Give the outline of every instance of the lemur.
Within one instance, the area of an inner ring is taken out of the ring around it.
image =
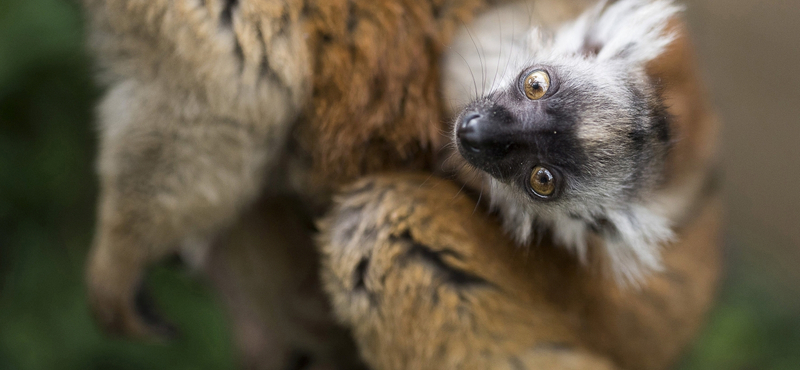
[[[668,0],[625,0],[599,3],[573,21],[550,30],[533,27],[522,33],[508,29],[520,26],[507,23],[505,35],[495,22],[483,29],[478,25],[451,50],[444,69],[446,96],[451,102],[463,101],[464,90],[471,99],[457,116],[450,135],[467,167],[476,170],[480,186],[489,195],[491,205],[501,216],[506,230],[522,245],[548,234],[584,263],[597,253],[590,245],[597,243],[616,280],[623,285],[636,285],[662,266],[660,249],[674,239],[673,229],[686,212],[701,186],[702,169],[676,189],[666,157],[679,139],[658,78],[648,73],[648,64],[658,58],[678,36],[669,23],[682,8]],[[484,81],[469,81],[470,73]]]
[[[262,341],[267,350],[246,342],[247,350],[278,363],[301,351],[322,359],[339,350],[317,350],[334,340],[321,338],[331,326],[323,293],[317,284],[313,244],[313,219],[324,212],[335,188],[371,172],[430,169],[433,150],[441,140],[436,123],[441,122],[439,59],[459,25],[467,24],[477,13],[505,0],[82,0],[87,16],[87,44],[96,60],[99,82],[107,89],[97,108],[99,194],[96,231],[86,267],[87,294],[90,307],[99,324],[108,331],[140,338],[163,338],[172,333],[171,327],[145,308],[146,272],[151,265],[177,253],[197,269],[219,264],[224,296],[242,296],[231,308],[247,320],[237,327],[249,339],[254,331],[271,338]],[[220,253],[259,268],[232,268]],[[231,245],[240,243],[262,258],[254,258]],[[254,313],[246,311],[266,301],[268,309]],[[293,305],[320,308],[297,311]]]
[[[562,7],[575,1],[538,0],[486,12],[457,36],[441,68],[446,108],[451,105],[456,126],[443,134],[451,138],[453,151],[442,151],[441,160],[459,175],[450,182],[426,173],[369,175],[334,197],[334,205],[320,225],[322,280],[339,320],[350,327],[363,358],[372,369],[667,369],[695,335],[712,301],[719,276],[722,207],[714,173],[718,124],[697,70],[685,25],[671,2],[624,0],[576,10]],[[609,260],[612,279],[601,275]],[[485,212],[487,197],[496,211]]]

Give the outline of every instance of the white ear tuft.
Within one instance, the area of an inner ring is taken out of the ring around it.
[[[597,54],[596,57],[601,60],[622,59],[631,63],[643,64],[658,57],[669,44],[676,39],[676,34],[668,31],[669,21],[684,8],[668,0],[620,0],[609,5],[604,1],[587,11],[577,20],[559,31],[555,44],[559,51],[589,54]]]

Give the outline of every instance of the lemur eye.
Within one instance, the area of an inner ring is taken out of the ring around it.
[[[531,188],[538,196],[546,198],[554,194],[556,188],[555,181],[556,181],[551,171],[542,166],[535,166],[530,177],[530,184]]]
[[[524,83],[524,90],[527,97],[532,100],[537,100],[542,98],[547,92],[550,86],[550,82],[551,82],[549,74],[545,71],[541,70],[535,70],[526,77]]]

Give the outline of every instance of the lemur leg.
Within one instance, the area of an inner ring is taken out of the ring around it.
[[[297,200],[282,198],[259,202],[257,207],[245,213],[240,220],[212,250],[205,269],[212,284],[220,294],[230,316],[234,337],[242,356],[242,363],[246,369],[349,369],[361,369],[356,349],[347,331],[336,323],[326,296],[322,290],[318,274],[318,255],[314,247],[311,218],[303,212],[303,208]]]
[[[321,224],[322,278],[336,313],[351,328],[367,365],[378,369],[614,369],[610,361],[590,352],[581,344],[568,323],[574,321],[546,300],[545,281],[551,277],[546,266],[533,277],[527,270],[525,253],[514,246],[491,219],[453,184],[427,175],[397,175],[363,179],[337,197],[332,211]]]
[[[101,190],[96,234],[87,269],[90,302],[96,316],[103,325],[112,331],[140,336],[151,334],[153,329],[135,310],[135,297],[147,265],[168,255],[177,253],[186,239],[201,241],[194,248],[203,248],[202,244],[236,219],[240,210],[256,196],[261,187],[267,150],[261,137],[251,135],[236,122],[211,117],[177,118],[157,102],[141,100],[159,96],[158,92],[131,83],[118,86],[110,92],[109,97],[101,108],[105,113],[100,119],[115,119],[117,127],[105,131],[101,141],[99,169]]]
[[[163,330],[156,322],[147,322],[135,308],[135,297],[147,265],[182,248],[195,256],[225,227],[235,222],[240,212],[273,180],[270,170],[280,156],[292,124],[309,96],[309,55],[303,36],[299,1],[238,2],[234,1],[112,1],[84,0],[90,20],[90,43],[96,52],[104,81],[111,85],[99,109],[100,142],[99,165],[101,191],[96,234],[87,268],[88,293],[93,312],[103,326],[114,332],[136,336],[151,336]]]

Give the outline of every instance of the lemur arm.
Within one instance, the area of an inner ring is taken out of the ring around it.
[[[340,194],[330,214],[321,224],[322,277],[336,313],[352,330],[365,361],[376,369],[433,369],[448,368],[471,369],[611,369],[615,368],[660,369],[670,362],[688,342],[710,303],[718,271],[719,254],[716,246],[719,227],[718,201],[705,202],[693,225],[680,232],[682,240],[665,254],[666,270],[639,291],[619,290],[613,280],[603,278],[601,271],[580,265],[566,252],[545,241],[529,251],[518,247],[504,234],[496,219],[451,182],[427,175],[387,175],[363,179]]]

